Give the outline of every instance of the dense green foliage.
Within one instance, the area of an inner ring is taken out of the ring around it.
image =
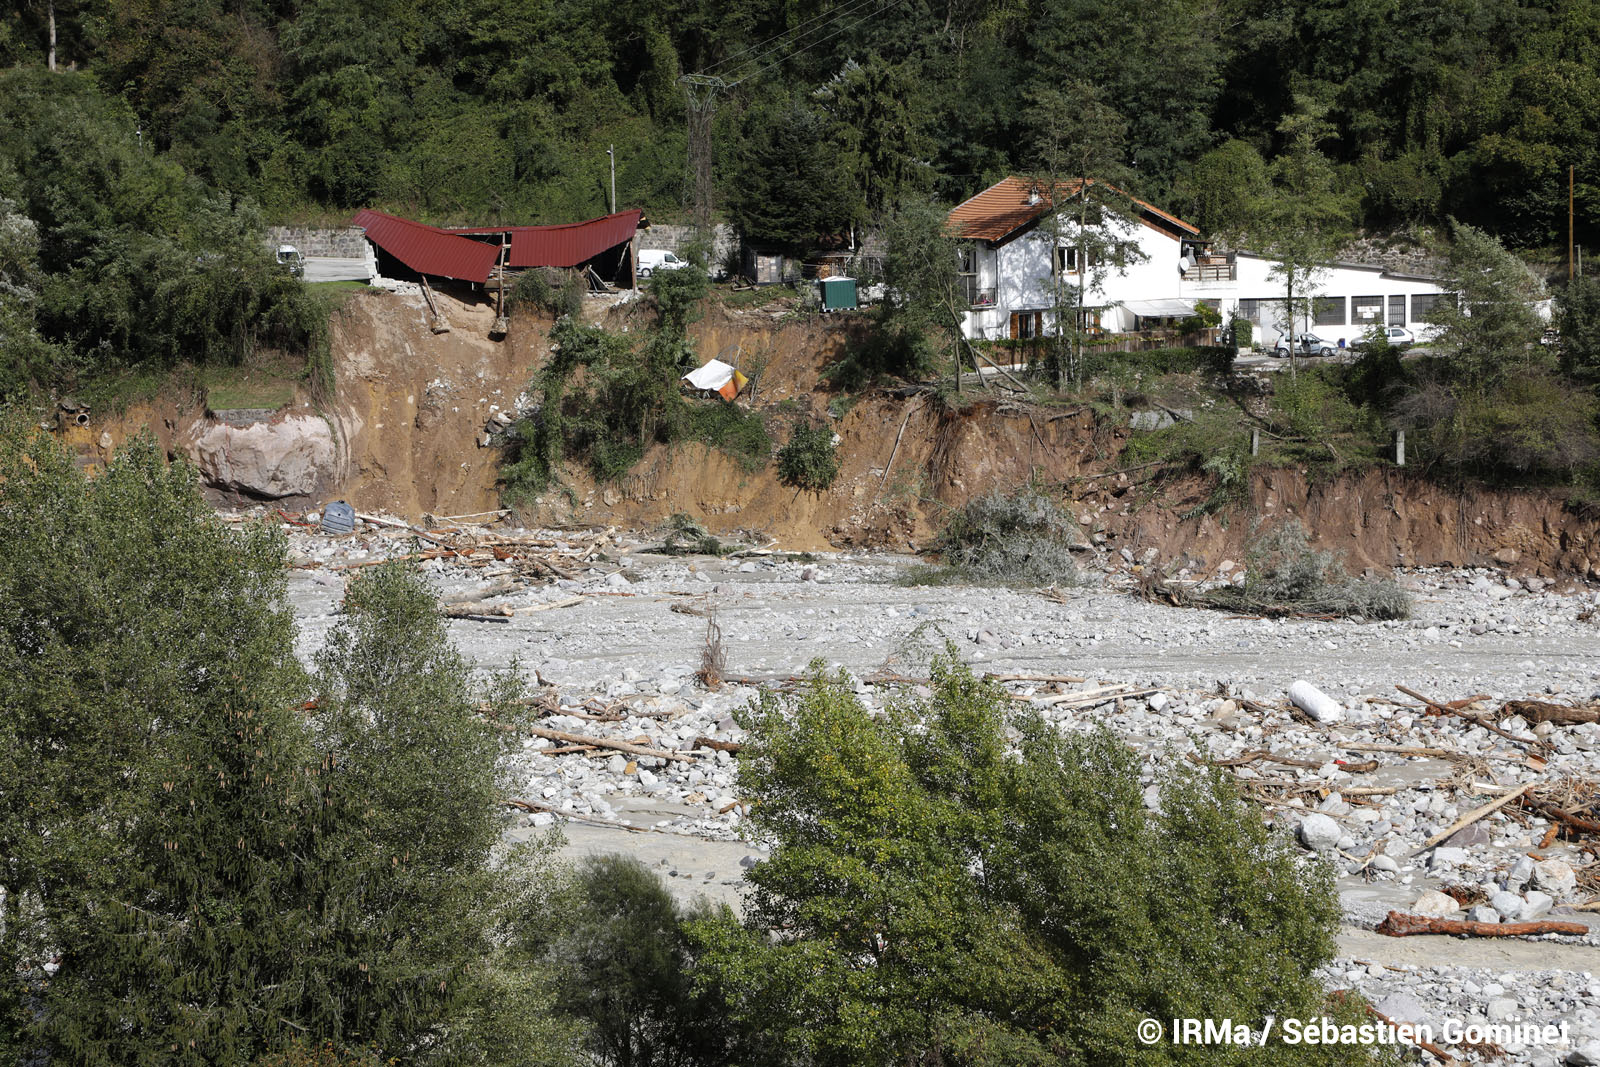
[[[116,1065],[244,1063],[303,1042],[351,1060],[368,1052],[393,1063],[570,1063],[576,1045],[554,1015],[539,967],[544,883],[527,855],[500,847],[501,736],[476,714],[480,701],[509,695],[480,693],[445,640],[433,597],[412,572],[384,568],[356,580],[313,677],[299,666],[285,591],[282,536],[271,527],[223,525],[200,498],[192,469],[166,463],[148,437],[122,450],[105,474],[87,481],[69,455],[10,416],[0,436],[0,533],[11,546],[0,564],[0,1060]]]
[[[914,192],[954,201],[1008,172],[1037,173],[1040,127],[1029,107],[1071,72],[1090,72],[1107,105],[1128,123],[1119,154],[1135,182],[1131,191],[1224,228],[1292,138],[1282,124],[1309,103],[1330,123],[1326,150],[1337,182],[1369,225],[1457,217],[1523,244],[1552,242],[1564,223],[1566,166],[1577,166],[1581,241],[1600,238],[1596,196],[1600,140],[1600,22],[1579,0],[1481,0],[1430,6],[1297,0],[1163,0],[1134,9],[1102,0],[946,1],[859,9],[845,2],[790,6],[750,0],[478,0],[352,5],[344,0],[189,0],[161,5],[129,0],[56,0],[60,64],[89,70],[136,115],[148,144],[214,187],[251,196],[275,217],[302,211],[334,216],[366,204],[402,209],[435,220],[565,221],[606,210],[608,146],[616,145],[618,199],[660,217],[681,211],[685,195],[686,102],[677,77],[701,70],[743,81],[717,101],[715,157],[720,202],[774,239],[876,216]],[[0,15],[0,63],[44,66],[46,4],[25,2]],[[797,27],[803,34],[785,49],[771,39]]]
[[[741,758],[741,787],[753,803],[751,820],[775,845],[770,859],[751,870],[747,925],[700,923],[701,972],[721,983],[730,1014],[781,1063],[852,1065],[935,1063],[1007,1066],[1070,1063],[1254,1063],[1258,1049],[1141,1046],[1133,1030],[1141,1017],[1205,1016],[1243,1020],[1323,1014],[1326,995],[1311,972],[1331,957],[1338,911],[1327,867],[1303,862],[1286,835],[1272,832],[1219,774],[1167,763],[1158,772],[1159,806],[1146,807],[1139,757],[1105,730],[1069,738],[1034,714],[1017,714],[999,687],[980,680],[946,654],[932,664],[932,698],[871,713],[845,679],[818,674],[798,698],[768,696],[741,716],[751,734]],[[1349,1048],[1282,1047],[1272,1050],[1274,1064],[1353,1063]]]
[[[777,471],[780,482],[800,490],[819,493],[829,488],[837,478],[840,468],[832,429],[825,425],[802,425],[795,428],[789,440],[777,453]]]
[[[690,932],[690,923],[732,921],[724,909],[679,907],[657,874],[633,858],[614,854],[592,857],[580,865],[564,908],[561,932],[552,946],[552,956],[563,975],[561,1006],[588,1024],[589,1046],[599,1062],[617,1067],[711,1067],[738,1062],[738,1034],[723,1010],[721,994],[712,983],[696,983],[696,951]]]
[[[181,363],[241,363],[263,347],[310,354],[325,373],[328,307],[277,267],[262,241],[260,212],[249,200],[202,185],[170,157],[150,153],[127,104],[106,96],[88,76],[17,70],[0,73],[0,397],[17,392],[31,381],[71,384],[74,374],[129,367],[163,370]]]

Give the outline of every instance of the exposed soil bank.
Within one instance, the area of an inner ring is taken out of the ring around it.
[[[860,317],[796,318],[761,310],[730,311],[717,306],[690,329],[701,354],[761,370],[754,399],[780,445],[800,422],[826,420],[840,437],[841,474],[826,494],[800,493],[779,484],[772,465],[751,473],[727,456],[697,443],[652,449],[627,479],[597,486],[581,470],[570,471],[566,488],[548,493],[529,518],[649,527],[680,511],[698,518],[713,532],[757,537],[796,549],[854,547],[916,548],[938,529],[947,510],[993,489],[1009,489],[1032,478],[1063,485],[1086,533],[1103,535],[1105,547],[1203,571],[1241,554],[1256,525],[1292,515],[1305,523],[1317,545],[1341,553],[1351,567],[1500,565],[1517,574],[1600,578],[1600,519],[1577,514],[1555,493],[1527,490],[1449,489],[1396,469],[1313,482],[1302,471],[1278,470],[1256,476],[1249,505],[1223,515],[1188,517],[1211,491],[1205,478],[1113,474],[1123,431],[1098,425],[1086,409],[1036,409],[986,398],[953,410],[931,396],[865,395],[837,419],[829,415],[818,376],[866,325]],[[296,504],[343,497],[362,509],[384,509],[408,516],[462,514],[498,507],[498,449],[485,445],[485,429],[496,412],[511,409],[548,352],[547,323],[518,315],[504,341],[488,340],[492,308],[441,296],[451,332],[433,334],[421,297],[358,292],[335,318],[333,336],[337,391],[327,417],[343,447],[319,494]],[[168,449],[184,450],[210,419],[195,398],[172,398],[63,432],[88,463],[100,461],[146,423]],[[591,312],[616,330],[646,326],[646,309],[635,305]]]

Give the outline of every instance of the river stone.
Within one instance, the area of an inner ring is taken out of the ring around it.
[[[1561,859],[1551,859],[1535,863],[1531,879],[1533,887],[1546,893],[1557,899],[1562,899],[1573,894],[1576,888],[1576,875],[1572,867]]]
[[[240,426],[209,419],[195,426],[186,447],[208,487],[268,499],[312,495],[342,480],[341,450],[328,421],[319,416],[293,414],[286,417]]]
[[[1344,834],[1338,824],[1328,816],[1318,813],[1313,813],[1306,816],[1299,825],[1298,832],[1299,839],[1304,846],[1311,850],[1320,852],[1332,850]]]
[[[1427,917],[1444,918],[1455,916],[1460,909],[1458,903],[1452,898],[1440,892],[1430,890],[1422,894],[1411,907],[1411,914]]]

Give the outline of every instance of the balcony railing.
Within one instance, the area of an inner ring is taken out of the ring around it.
[[[1193,283],[1220,282],[1236,281],[1236,264],[1231,261],[1214,261],[1201,260],[1184,273],[1184,280]]]
[[[969,285],[966,290],[967,298],[970,307],[974,309],[990,308],[997,305],[997,287],[981,288]]]

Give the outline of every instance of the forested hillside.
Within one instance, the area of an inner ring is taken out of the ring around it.
[[[616,144],[619,200],[665,218],[685,211],[686,104],[678,76],[702,70],[743,82],[719,99],[715,130],[719,206],[739,216],[770,184],[775,167],[797,172],[819,194],[800,206],[823,228],[872,218],[912,190],[956,200],[1009,171],[1037,166],[1041,91],[1077,82],[1098,86],[1127,123],[1121,152],[1140,193],[1206,224],[1220,223],[1282,146],[1281,124],[1298,112],[1325,115],[1333,134],[1325,143],[1359,222],[1378,228],[1454,216],[1526,247],[1565,238],[1567,166],[1577,167],[1580,241],[1592,240],[1600,108],[1600,8],[1590,0],[1158,0],[1135,5],[1093,0],[829,0],[821,4],[733,0],[57,0],[24,0],[0,22],[0,64],[45,66],[53,11],[58,66],[83,68],[132,107],[142,139],[213,186],[254,198],[270,218],[337,216],[358,205],[381,205],[432,219],[566,220],[606,209],[607,145]]]

